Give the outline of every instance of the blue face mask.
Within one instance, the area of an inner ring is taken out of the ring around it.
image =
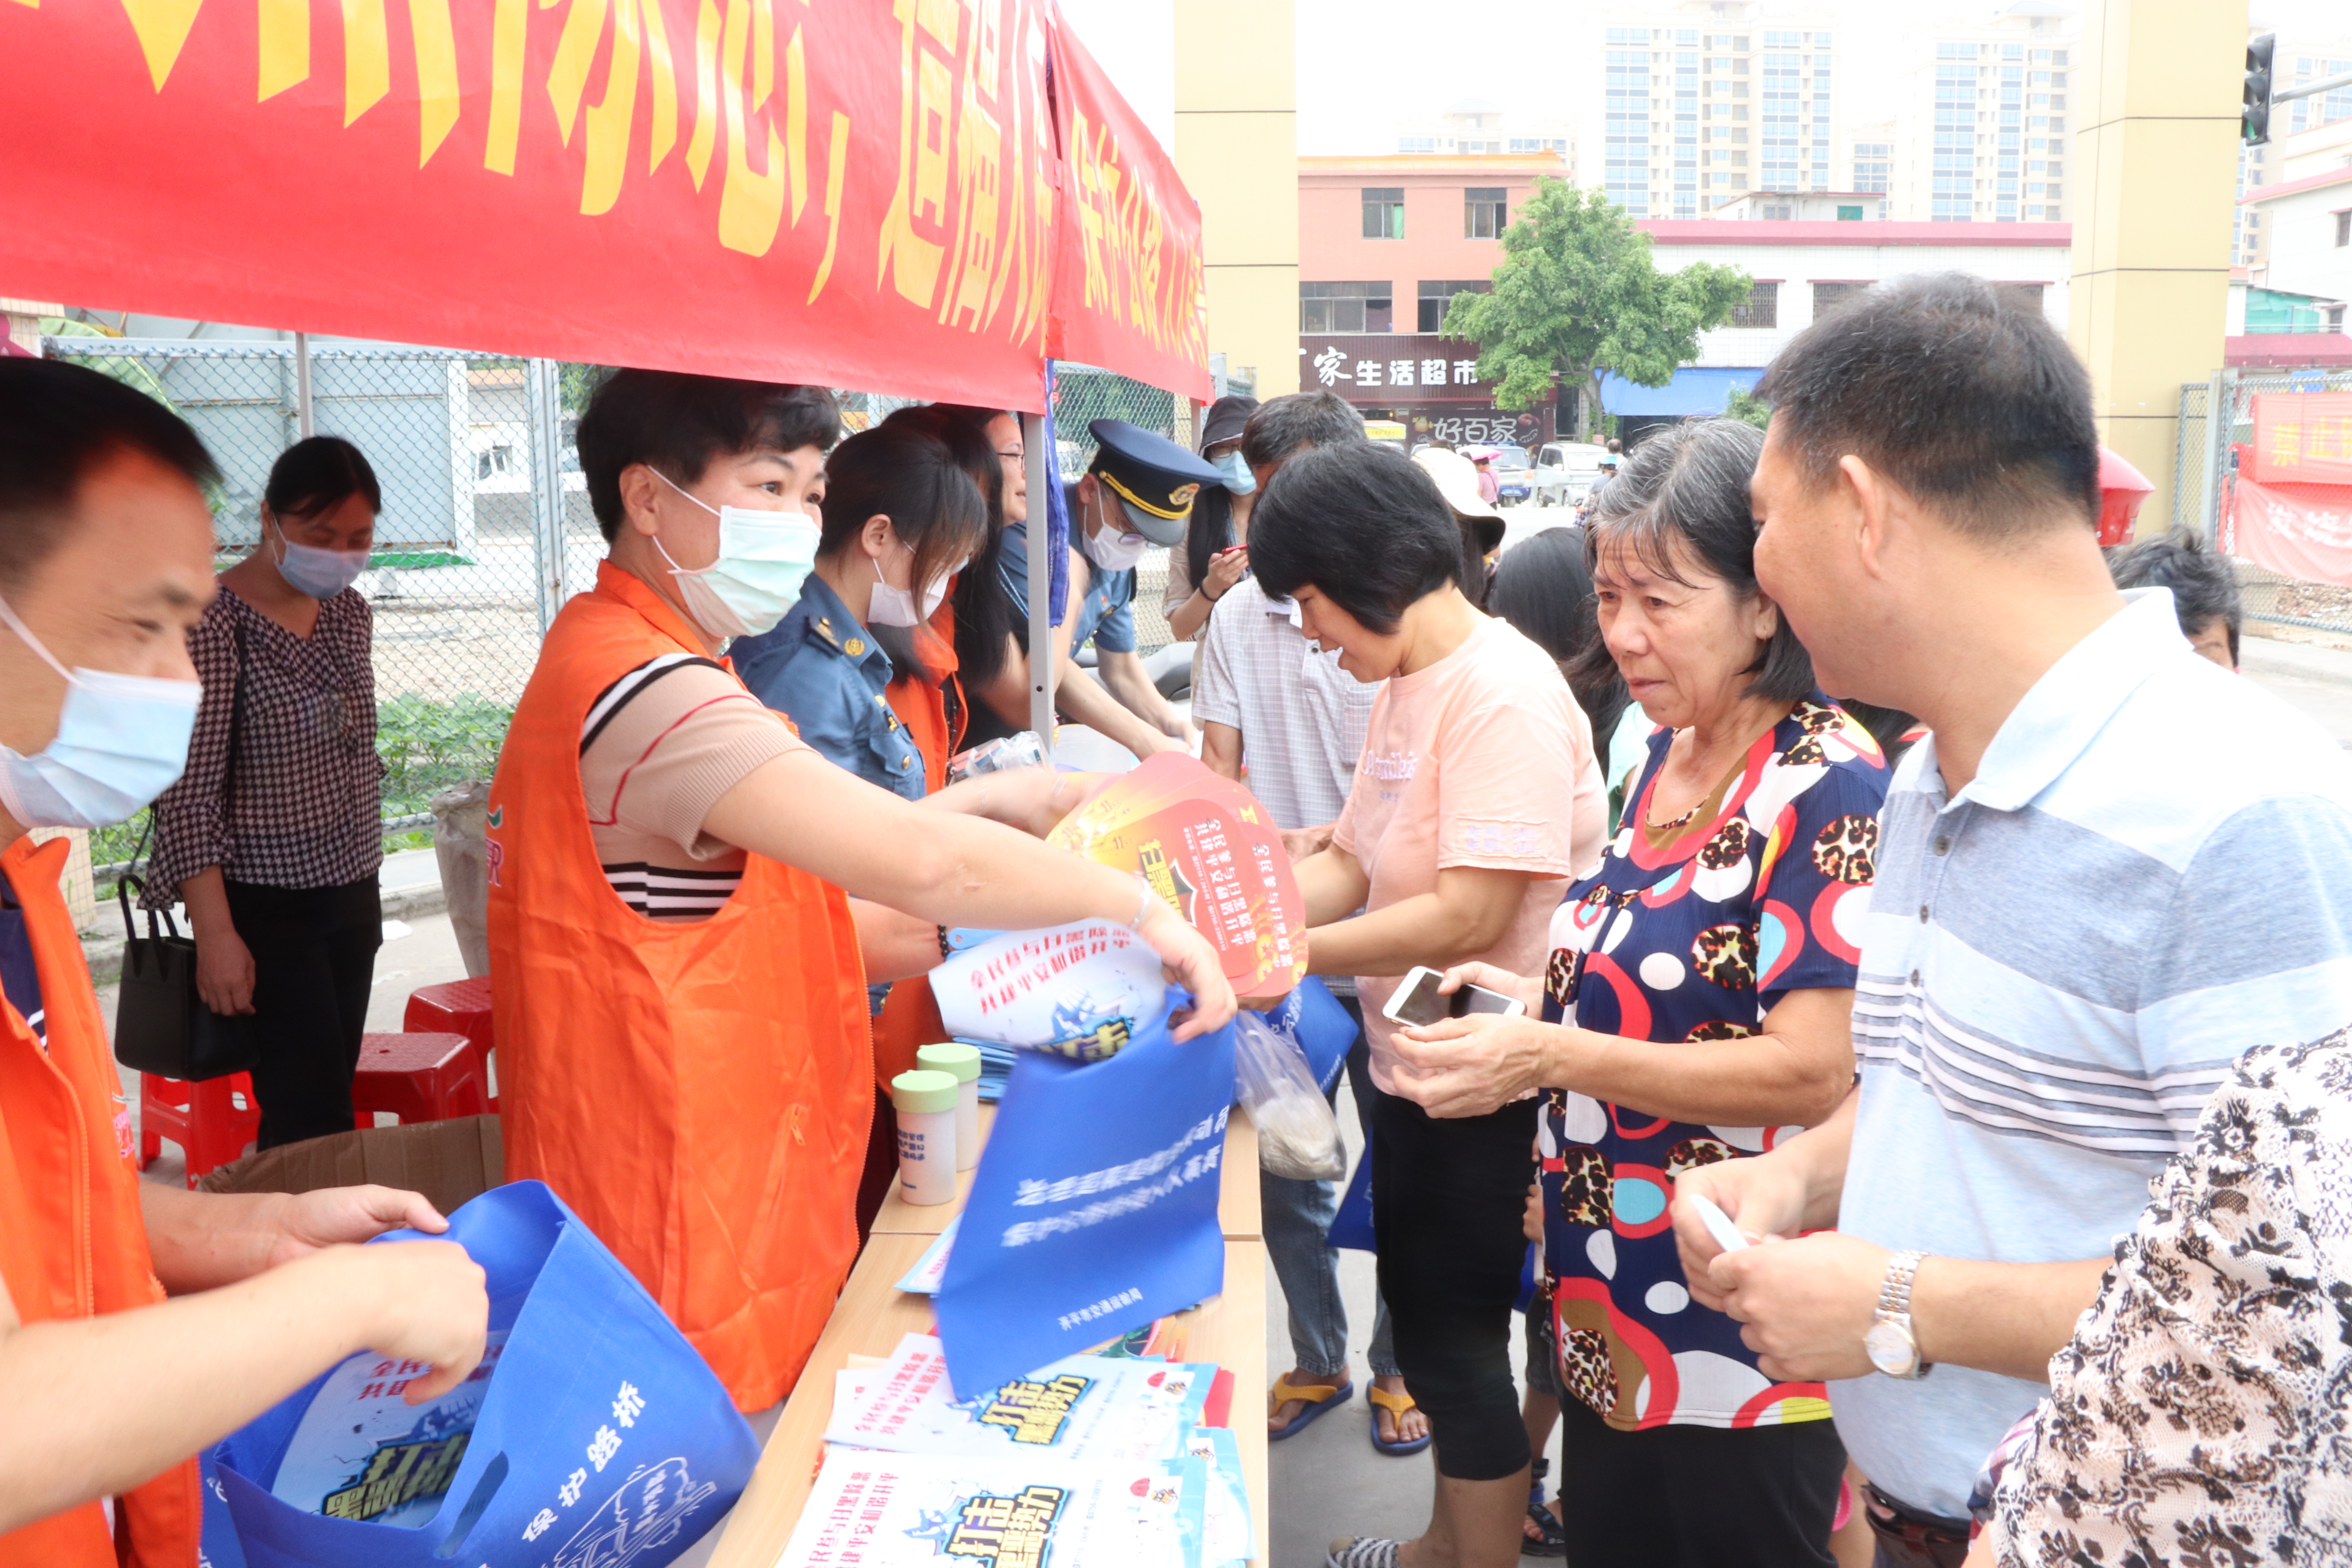
[[[4,601],[0,601],[0,621],[69,682],[55,739],[29,758],[0,745],[0,806],[24,826],[97,827],[124,821],[167,789],[183,772],[203,689],[197,682],[152,679],[62,666]]]
[[[300,544],[289,539],[273,517],[272,525],[278,536],[279,549],[274,559],[280,576],[299,593],[324,601],[350,586],[368,566],[369,552],[341,552]]]
[[[1258,485],[1240,449],[1236,447],[1209,460],[1224,477],[1225,488],[1236,497],[1253,494]]]

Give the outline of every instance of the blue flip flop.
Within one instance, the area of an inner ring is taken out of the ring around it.
[[[1329,1411],[1348,1404],[1352,1394],[1352,1381],[1344,1381],[1338,1384],[1295,1385],[1278,1377],[1271,1392],[1276,1405],[1295,1401],[1303,1402],[1307,1407],[1284,1426],[1269,1430],[1268,1441],[1278,1441],[1293,1436]]]

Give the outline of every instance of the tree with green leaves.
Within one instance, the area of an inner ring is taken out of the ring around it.
[[[1748,389],[1734,386],[1729,395],[1726,411],[1726,417],[1749,424],[1759,430],[1769,428],[1772,406]]]
[[[1663,274],[1653,264],[1650,240],[1604,193],[1539,176],[1533,195],[1501,237],[1506,258],[1493,273],[1492,293],[1454,295],[1442,329],[1446,335],[1479,343],[1478,374],[1496,383],[1496,405],[1509,411],[1528,408],[1551,394],[1554,382],[1579,388],[1578,435],[1581,439],[1599,404],[1599,374],[1605,369],[1643,386],[1664,386],[1679,366],[1696,357],[1699,333],[1725,323],[1750,294],[1753,280],[1741,269],[1703,262]]]

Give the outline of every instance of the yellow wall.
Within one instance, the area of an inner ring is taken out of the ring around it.
[[[1202,208],[1208,346],[1234,367],[1254,367],[1259,398],[1298,390],[1297,217],[1295,25],[1292,0],[1180,0],[1176,7],[1174,154],[1180,174]]]
[[[2177,416],[2181,384],[2205,382],[2223,359],[2247,6],[2244,0],[2086,0],[2076,86],[2080,129],[2074,147],[2073,282],[2068,313],[2070,340],[2091,370],[2104,442],[2134,464],[2157,487],[2139,512],[2142,533],[2171,526]]]

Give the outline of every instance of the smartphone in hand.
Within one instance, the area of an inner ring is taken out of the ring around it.
[[[1392,1022],[1411,1026],[1428,1026],[1448,1016],[1457,1017],[1482,1013],[1513,1017],[1525,1015],[1525,1004],[1516,998],[1485,987],[1465,984],[1449,996],[1438,993],[1444,972],[1418,965],[1410,971],[1381,1013]]]

